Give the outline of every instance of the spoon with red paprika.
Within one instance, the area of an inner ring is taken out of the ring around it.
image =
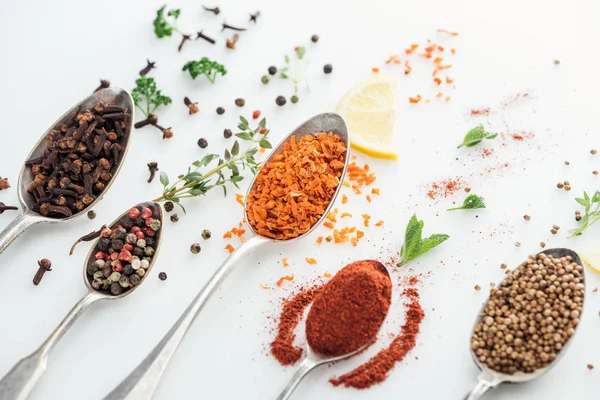
[[[312,304],[306,322],[307,349],[305,358],[289,381],[276,399],[285,400],[289,398],[299,383],[310,371],[318,366],[350,357],[360,352],[372,344],[388,313],[391,302],[392,286],[389,274],[384,265],[374,260],[365,260],[351,263],[338,272],[323,288]]]

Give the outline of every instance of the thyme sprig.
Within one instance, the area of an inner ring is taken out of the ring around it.
[[[301,82],[304,82],[308,89],[308,83],[304,76],[306,65],[304,57],[306,53],[306,49],[303,45],[295,48],[293,58],[286,54],[284,57],[285,66],[278,69],[278,77],[282,79],[290,79],[294,85],[294,94],[298,95],[298,87]]]
[[[213,154],[208,154],[201,159],[194,161],[185,174],[179,176],[177,181],[171,184],[168,175],[164,172],[160,172],[160,181],[163,186],[162,195],[153,201],[157,202],[170,201],[180,206],[185,213],[185,208],[181,205],[180,200],[204,195],[212,189],[218,187],[222,188],[226,197],[227,193],[226,185],[228,182],[239,188],[238,183],[245,179],[240,174],[240,168],[245,170],[247,168],[255,175],[258,170],[258,163],[254,157],[260,148],[271,149],[272,145],[268,140],[269,131],[266,127],[266,121],[264,117],[255,129],[250,128],[248,120],[241,115],[238,127],[241,131],[235,135],[242,140],[249,143],[245,149],[240,149],[240,142],[236,140],[231,149],[226,149],[223,155]],[[212,163],[214,167],[203,174],[200,169],[209,167]],[[214,165],[215,159],[219,161]]]
[[[591,197],[584,191],[584,198],[575,198],[576,202],[583,206],[585,212],[583,216],[579,221],[579,227],[570,231],[570,235],[569,238],[576,236],[582,235],[583,231],[600,220],[600,190],[597,190]]]

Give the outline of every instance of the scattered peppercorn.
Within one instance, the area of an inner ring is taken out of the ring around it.
[[[590,149],[590,153],[591,155],[595,155],[597,154],[597,150],[596,149],[592,149],[591,151]]]
[[[11,187],[9,183],[8,178],[4,178],[0,177],[0,192],[1,190],[5,190]]]
[[[208,143],[206,139],[204,138],[200,138],[197,143],[200,148],[206,148],[208,145]]]
[[[553,228],[549,231],[554,235],[558,234],[557,233],[557,230]]]
[[[268,68],[268,71],[270,75],[275,75],[277,72],[277,68],[274,66],[272,66]]]
[[[91,220],[92,220],[96,218],[96,214],[95,211],[91,210],[89,212],[88,210],[87,217]]]
[[[223,107],[218,107],[216,110],[217,114],[220,115],[224,114],[225,110]]]
[[[311,39],[312,42],[317,43],[319,39],[319,36],[315,34],[315,35],[312,36]]]
[[[229,129],[225,129],[223,133],[224,137],[225,138],[227,139],[232,137],[232,131]]]
[[[564,184],[560,182],[557,183],[557,188],[561,189],[564,188]]]
[[[276,104],[279,106],[282,106],[286,104],[286,100],[285,97],[280,95],[281,96],[277,96],[276,100]]]
[[[564,164],[568,166],[569,165],[570,165],[569,161],[564,161]]]
[[[593,175],[597,175],[600,173],[596,170],[595,170],[593,171],[592,172]]]
[[[167,278],[167,274],[164,272],[160,272],[158,276],[161,281],[165,281]]]
[[[326,74],[330,74],[332,71],[332,65],[330,64],[326,64],[324,67],[324,73]]]
[[[543,249],[544,248],[546,247],[546,243],[542,241],[541,243],[540,241],[540,245]]]
[[[560,60],[556,59],[555,58],[554,63],[555,65],[559,65],[560,64]]]
[[[526,213],[523,217],[525,221],[530,221],[531,219],[532,218],[528,215]]]
[[[200,245],[197,243],[193,243],[190,247],[190,251],[194,254],[196,254],[200,253],[201,249]]]
[[[564,189],[567,191],[570,191],[571,190],[571,186],[569,185],[565,185]]]
[[[176,214],[171,215],[170,220],[174,223],[178,222],[179,219],[178,214],[174,213]]]
[[[558,230],[556,231],[560,230],[560,226],[556,225],[555,223],[553,226],[553,229]]]
[[[590,370],[594,369],[594,365],[592,364],[588,364],[587,366],[588,370]]]
[[[517,247],[521,247],[521,243],[520,242],[516,242],[515,245]]]
[[[582,218],[583,217],[579,214],[575,216],[576,221],[577,221],[579,222]]]
[[[188,97],[184,97],[184,104],[188,107],[189,111],[190,116],[191,115],[196,113],[199,112],[199,107],[197,102],[192,102]]]
[[[508,267],[507,264],[503,263],[501,265],[501,269],[506,269]]]
[[[243,107],[245,104],[245,100],[241,98],[237,98],[235,101],[235,105],[239,107]]]
[[[269,77],[265,75],[263,77],[262,75],[261,82],[264,84],[268,84],[269,82]]]
[[[209,230],[205,229],[206,230],[203,230],[201,235],[204,240],[207,240],[211,238],[211,232]]]
[[[469,193],[471,190],[471,188],[469,187],[467,187],[463,190],[467,193]]]
[[[163,206],[166,212],[171,212],[174,208],[174,203],[170,201],[168,201],[164,203],[164,206]]]
[[[290,101],[294,104],[298,102],[299,100],[298,96],[296,95],[292,95],[290,99]]]
[[[475,285],[474,289],[477,291],[479,291],[481,289],[480,285],[476,284],[478,285]]]

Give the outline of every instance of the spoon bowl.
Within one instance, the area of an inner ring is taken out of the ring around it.
[[[258,235],[250,225],[250,229],[254,234],[227,258],[197,295],[175,324],[144,360],[111,392],[103,400],[111,400],[126,399],[130,400],[151,398],[170,360],[196,317],[211,296],[231,271],[235,265],[243,262],[244,258],[249,251],[269,242],[291,242],[309,234],[322,222],[333,205],[341,189],[350,158],[349,153],[349,132],[347,124],[340,115],[333,113],[321,113],[304,122],[283,139],[274,149],[266,162],[282,152],[284,144],[294,135],[300,137],[321,132],[329,132],[340,136],[347,150],[339,185],[333,195],[327,208],[319,220],[305,233],[295,238],[286,240],[277,240]],[[249,186],[249,193],[256,181],[257,173]],[[244,214],[246,218],[246,204],[245,200],[244,205]]]
[[[56,223],[69,221],[84,214],[101,200],[114,181],[121,168],[129,147],[134,116],[134,104],[131,95],[125,90],[118,88],[106,88],[93,93],[72,107],[53,123],[33,147],[26,160],[30,160],[42,156],[48,147],[47,137],[52,130],[68,121],[80,110],[86,110],[92,108],[97,102],[103,102],[121,107],[129,112],[130,116],[119,142],[123,148],[119,161],[111,169],[112,178],[106,184],[104,189],[90,205],[68,217],[50,217],[44,216],[33,210],[37,204],[34,197],[27,190],[28,186],[34,177],[30,168],[24,163],[20,172],[17,188],[17,195],[23,212],[11,222],[0,235],[0,254],[22,233],[31,226],[40,223]]]
[[[75,305],[54,331],[38,349],[28,356],[20,360],[0,381],[0,400],[25,400],[29,395],[45,371],[49,353],[68,330],[90,305],[99,300],[113,300],[123,298],[141,286],[148,274],[142,278],[139,284],[118,295],[108,294],[93,288],[86,271],[88,266],[96,260],[94,256],[99,239],[97,239],[88,254],[83,270],[84,281],[88,289],[88,293],[80,300]],[[162,240],[162,226],[154,236],[155,242],[155,250],[146,272],[150,271],[157,258]],[[152,209],[154,218],[163,222],[162,208],[157,203],[141,203],[135,207],[147,207]],[[116,219],[110,226],[121,224],[128,215],[129,210]]]
[[[518,371],[513,374],[507,374],[496,371],[490,368],[479,360],[473,349],[471,347],[471,355],[475,363],[481,372],[478,378],[478,382],[475,388],[466,396],[464,400],[478,400],[490,389],[496,387],[502,383],[524,383],[540,377],[551,369],[565,353],[569,345],[573,342],[573,334],[566,342],[558,354],[555,360],[545,367],[530,373]],[[554,258],[559,258],[568,256],[572,256],[572,261],[579,265],[583,266],[582,260],[577,253],[569,249],[563,248],[556,248],[543,251],[537,254],[545,254]],[[484,312],[490,298],[482,306],[472,330],[471,337],[472,337],[476,327],[482,320]],[[586,285],[585,272],[585,267],[582,272],[584,286]],[[585,293],[583,297],[583,303],[585,300]]]

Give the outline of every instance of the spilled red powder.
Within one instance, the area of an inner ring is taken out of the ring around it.
[[[522,131],[522,132],[511,134],[511,138],[514,140],[518,141],[522,141],[526,139],[530,139],[534,137],[535,135],[531,132]]]
[[[419,294],[417,288],[408,288],[403,291],[402,295],[407,298],[405,317],[405,324],[402,326],[401,331],[394,339],[388,347],[382,350],[368,361],[355,369],[339,377],[334,377],[330,379],[331,383],[336,386],[342,385],[359,389],[365,389],[384,381],[397,362],[401,362],[405,357],[416,345],[416,339],[420,330],[420,324],[425,315],[419,301]]]
[[[427,193],[427,195],[430,199],[434,199],[440,197],[444,198],[448,196],[453,194],[462,188],[462,182],[460,178],[450,179],[442,180],[435,182],[431,184],[430,189]]]
[[[476,109],[472,109],[470,112],[471,116],[478,116],[489,115],[491,111],[489,107],[488,108]]]
[[[485,159],[486,158],[492,155],[494,151],[493,149],[483,149],[482,151],[482,155]]]

